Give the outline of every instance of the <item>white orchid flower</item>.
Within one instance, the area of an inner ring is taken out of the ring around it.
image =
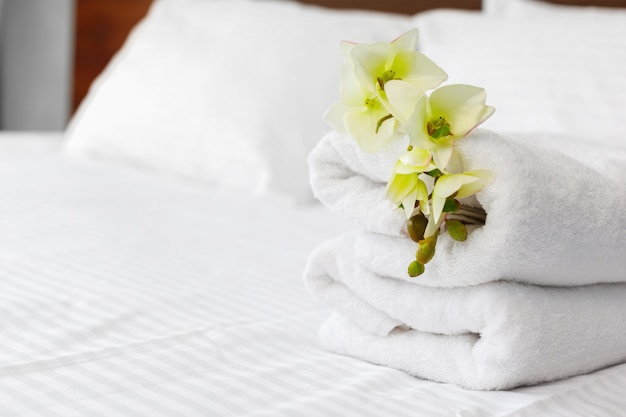
[[[419,208],[427,216],[429,212],[428,198],[429,200],[427,185],[418,177],[421,173],[436,169],[432,162],[432,158],[429,152],[416,148],[404,152],[396,163],[392,177],[387,186],[386,194],[386,198],[396,205],[402,205],[408,219],[414,213],[415,203],[419,201]]]
[[[344,57],[344,62],[341,69],[340,101],[332,105],[323,117],[335,130],[349,133],[356,139],[360,147],[371,154],[386,144],[393,136],[397,128],[396,121],[390,120],[386,123],[380,123],[389,113],[376,96],[375,91],[368,89],[358,81],[355,75],[354,62],[351,55],[352,50],[356,44],[344,41],[340,44]]]
[[[433,89],[447,79],[447,74],[431,60],[423,54],[417,51],[418,30],[413,28],[390,43],[358,44],[352,48],[351,55],[353,59],[356,78],[367,90],[377,92],[384,92],[385,84],[392,80],[399,79],[411,84],[423,90]]]
[[[433,155],[435,165],[444,172],[452,155],[455,141],[464,137],[472,130],[491,116],[494,112],[494,108],[485,104],[486,94],[482,88],[461,84],[457,84],[441,87],[432,92],[429,98],[420,90],[401,81],[393,81],[387,84],[387,96],[394,115],[402,122],[413,146],[431,151]]]
[[[385,91],[385,86],[389,81],[401,79],[417,88],[424,89],[434,88],[447,79],[446,73],[423,54],[416,51],[418,36],[418,29],[413,29],[389,43],[382,42],[370,44],[356,44],[344,41],[341,45],[344,57],[341,73],[340,100],[327,111],[324,118],[335,130],[347,132],[356,138],[361,148],[370,153],[377,151],[392,139],[399,126],[393,115]]]

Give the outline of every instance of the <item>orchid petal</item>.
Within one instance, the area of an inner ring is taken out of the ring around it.
[[[456,192],[465,184],[472,181],[476,181],[476,178],[461,174],[451,174],[447,175],[444,175],[438,178],[433,190],[433,199],[435,195],[444,199],[444,200]]]
[[[378,128],[378,122],[386,115],[384,109],[382,112],[367,108],[347,113],[344,118],[345,126],[346,131],[356,138],[359,145],[365,152],[372,153],[378,150],[386,144],[393,137],[396,121],[392,119],[385,122]]]
[[[340,98],[343,103],[349,105],[362,105],[365,98],[374,95],[375,90],[367,91],[355,76],[355,71],[354,62],[351,55],[352,50],[357,44],[352,42],[342,41],[340,46],[344,59],[341,69],[340,88]]]
[[[427,238],[432,236],[436,233],[439,228],[439,221],[434,218],[435,216],[431,215],[429,218],[424,234],[424,237]]]
[[[373,91],[377,91],[377,78],[385,72],[387,62],[392,54],[392,48],[389,43],[376,43],[372,44],[359,44],[354,47],[351,54],[354,62],[355,74],[360,83],[367,89]]]
[[[480,124],[489,118],[490,116],[494,114],[495,110],[495,108],[491,106],[488,106],[486,105],[481,115],[480,120],[478,124]]]
[[[354,71],[345,66],[341,71],[341,79],[339,89],[340,100],[343,104],[354,106],[363,104],[367,98],[372,96],[376,93],[373,91],[367,91],[354,75]]]
[[[426,100],[425,93],[417,87],[411,84],[401,80],[391,80],[385,84],[385,92],[386,100],[385,104],[388,110],[402,123],[406,123],[415,110],[416,104],[421,100]]]
[[[486,94],[484,89],[468,85],[460,84],[443,86],[435,91],[430,95],[430,104],[433,117],[441,116],[449,123],[452,134],[457,137],[463,137],[477,125],[491,115],[485,106]]]
[[[323,117],[324,121],[330,125],[334,130],[341,132],[345,132],[346,130],[344,120],[345,116],[349,109],[349,108],[342,103],[341,102],[337,102],[327,109]]]
[[[406,32],[395,39],[391,43],[395,51],[410,50],[416,50],[419,36],[419,32],[417,27]]]
[[[416,198],[419,202],[421,212],[425,215],[427,215],[430,213],[428,201],[429,197],[428,194],[428,190],[426,185],[423,181],[419,180],[416,187]]]
[[[417,186],[412,189],[402,201],[402,206],[404,211],[407,218],[410,218],[415,210],[415,204],[417,200],[418,189]]]
[[[442,140],[436,143],[431,149],[433,157],[434,162],[437,168],[443,171],[445,170],[452,156],[454,148],[453,142]]]
[[[482,187],[477,188],[468,185],[478,181],[480,183],[481,177],[475,176],[474,175],[482,175],[478,169],[473,176],[472,173],[458,174],[452,174],[444,175],[438,178],[435,184],[432,195],[433,213],[435,221],[438,222],[444,207],[447,198],[457,192],[465,186],[468,193],[463,196],[471,195],[471,191],[476,192]],[[464,197],[458,193],[457,197],[462,198]]]
[[[446,197],[443,197],[434,193],[433,192],[432,199],[432,212],[429,221],[434,219],[434,223],[438,223],[445,204]]]
[[[403,51],[396,54],[393,59],[392,66],[396,72],[396,77],[416,86],[423,91],[430,90],[437,87],[448,78],[447,74],[437,65],[425,55],[412,49],[411,51]]]
[[[414,174],[418,171],[412,166],[404,164],[402,161],[398,161],[395,166],[394,171],[395,173],[402,174]]]
[[[412,192],[419,180],[417,174],[412,173],[410,174],[400,174],[394,173],[391,180],[389,181],[386,192],[386,198],[394,203],[398,203],[404,200],[408,194]]]
[[[457,195],[458,198],[464,198],[472,195],[484,188],[484,186],[492,180],[494,176],[493,172],[486,170],[476,170],[465,173],[467,176],[471,176],[477,179],[474,181],[468,182],[459,188]]]
[[[430,149],[432,146],[426,127],[429,114],[428,99],[425,95],[418,98],[418,100],[415,104],[414,109],[404,126],[410,140],[410,144],[415,147],[423,149]]]
[[[413,150],[407,151],[400,155],[399,160],[404,164],[408,166],[417,167],[422,167],[426,168],[429,164],[432,158],[431,154],[426,150],[418,148],[411,149]]]
[[[350,41],[342,40],[340,43],[340,49],[344,57],[344,59],[348,60],[351,58],[351,54],[352,50],[357,44],[357,43]]]
[[[460,174],[454,174],[444,175],[438,178],[435,184],[432,195],[433,207],[433,213],[435,217],[435,221],[438,221],[444,206],[446,198],[456,193],[456,197],[463,198],[473,195],[479,191],[492,179],[494,175],[491,171],[485,170],[476,170]]]

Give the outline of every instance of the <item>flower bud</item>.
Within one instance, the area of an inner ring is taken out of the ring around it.
[[[428,221],[428,220],[423,213],[419,212],[413,216],[408,219],[407,224],[407,231],[410,237],[414,242],[418,242],[424,239],[424,234]]]
[[[433,257],[435,253],[435,248],[438,234],[437,233],[429,237],[418,242],[418,249],[416,253],[416,260],[420,263],[424,265],[430,261]]]
[[[408,269],[408,273],[410,277],[416,277],[420,275],[424,272],[425,269],[423,264],[422,264],[417,261],[414,261],[409,264]]]
[[[461,242],[467,240],[467,230],[465,225],[457,220],[448,220],[446,222],[448,233],[454,240]]]

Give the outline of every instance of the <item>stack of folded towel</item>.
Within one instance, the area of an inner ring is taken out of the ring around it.
[[[570,138],[536,134],[506,138],[478,128],[458,144],[458,170],[489,169],[496,174],[494,181],[463,204],[480,206],[488,213],[485,225],[471,230],[466,242],[457,242],[441,233],[434,258],[429,262],[423,275],[410,279],[406,265],[414,258],[417,245],[406,234],[406,216],[402,210],[395,210],[385,198],[385,188],[398,156],[408,145],[399,140],[377,154],[366,154],[349,135],[333,132],[324,137],[309,157],[311,182],[315,195],[325,206],[354,220],[359,230],[324,243],[312,253],[305,271],[306,285],[314,295],[328,302],[335,311],[320,329],[320,339],[328,350],[403,370],[421,378],[460,385],[472,389],[507,389],[576,375],[626,361],[626,150],[604,149],[596,144],[576,143]]]

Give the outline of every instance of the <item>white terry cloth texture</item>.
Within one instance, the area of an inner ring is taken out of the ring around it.
[[[478,129],[458,142],[458,156],[453,165],[457,172],[488,168],[495,173],[495,179],[475,196],[465,199],[464,204],[482,206],[487,214],[486,224],[471,231],[466,242],[455,242],[446,234],[440,234],[435,256],[427,266],[425,274],[418,278],[422,285],[449,287],[471,285],[500,280],[508,280],[548,286],[571,286],[626,281],[626,150],[604,147],[600,144],[552,134],[530,134],[504,137],[486,130]],[[354,139],[346,134],[331,132],[324,137],[309,156],[310,177],[315,196],[331,211],[340,213],[353,220],[360,229],[383,235],[377,236],[363,234],[359,240],[362,248],[358,260],[369,259],[373,272],[381,274],[380,266],[394,277],[406,276],[406,267],[414,256],[416,245],[406,235],[406,216],[402,210],[394,210],[390,202],[385,199],[385,189],[398,156],[407,146],[406,140],[398,140],[379,153],[367,154],[359,148]],[[363,244],[364,241],[386,241],[381,246],[389,249],[372,252],[376,245]]]
[[[420,378],[459,385],[469,389],[488,390],[506,389],[558,379],[599,369],[626,360],[626,284],[599,284],[581,287],[542,287],[517,283],[495,282],[471,287],[433,288],[372,273],[359,262],[353,234],[345,234],[321,245],[311,255],[305,271],[307,288],[316,296],[327,302],[336,310],[320,329],[320,339],[325,349],[404,371]]]

